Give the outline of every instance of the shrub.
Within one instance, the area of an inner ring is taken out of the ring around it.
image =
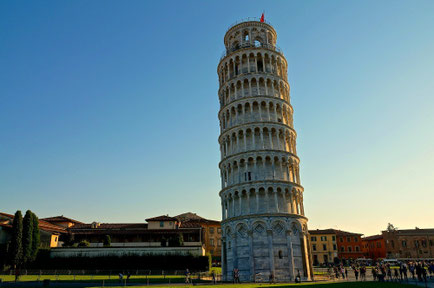
[[[90,246],[90,242],[86,240],[82,240],[78,245],[78,247],[88,247]]]

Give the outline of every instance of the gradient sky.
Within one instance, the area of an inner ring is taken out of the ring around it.
[[[18,209],[31,209],[41,217],[63,215],[83,221],[118,222],[142,222],[147,217],[191,211],[208,218],[221,219],[218,134],[218,80],[216,68],[224,48],[223,37],[229,25],[245,17],[259,16],[263,11],[278,33],[277,41],[287,59],[295,126],[298,133],[297,147],[301,162],[301,180],[305,188],[304,205],[311,229],[329,227],[363,233],[367,235],[378,233],[390,222],[400,228],[433,227],[434,209],[434,1],[105,1],[0,1],[0,211],[12,213]]]

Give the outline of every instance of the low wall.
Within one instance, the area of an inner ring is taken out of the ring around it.
[[[80,257],[93,257],[116,256],[176,256],[205,256],[205,250],[202,246],[188,247],[72,247],[52,248],[50,251],[50,257],[53,258]]]

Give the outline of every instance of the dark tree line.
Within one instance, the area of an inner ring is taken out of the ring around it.
[[[23,220],[21,211],[18,210],[15,214],[13,221],[11,239],[9,243],[8,253],[9,255],[9,264],[15,267],[20,267],[29,263],[33,262],[36,258],[40,244],[40,240],[39,221],[37,216],[29,210],[26,213]]]

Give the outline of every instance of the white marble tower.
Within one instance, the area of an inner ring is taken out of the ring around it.
[[[310,280],[312,273],[307,232],[307,219],[304,214],[303,199],[303,188],[300,183],[299,168],[299,159],[296,152],[296,133],[293,126],[293,108],[290,103],[290,88],[287,78],[287,62],[281,50],[276,47],[277,33],[269,23],[249,19],[232,25],[225,34],[224,41],[226,50],[218,65],[220,110],[218,115],[221,129],[219,140],[221,155],[220,167],[222,183],[222,189],[220,193],[222,209],[222,271],[224,279],[232,280],[234,267],[239,269],[241,281],[268,281],[270,274],[274,275],[276,281],[293,281],[299,272],[302,279]]]

